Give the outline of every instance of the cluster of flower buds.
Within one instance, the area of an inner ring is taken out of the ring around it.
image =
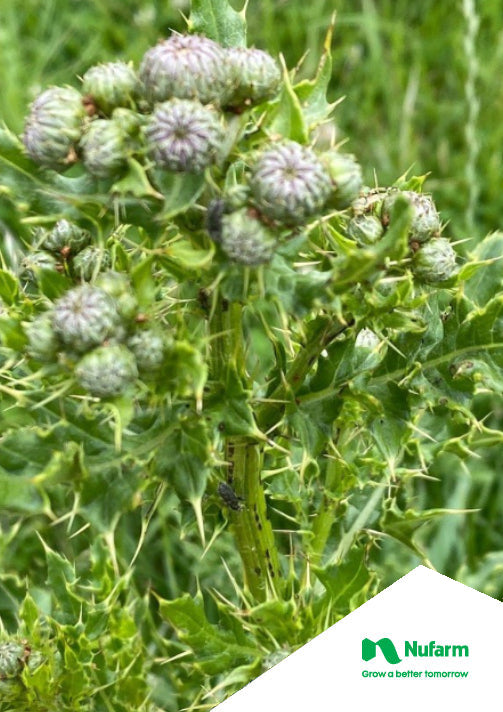
[[[408,190],[401,190],[392,188],[383,193],[375,192],[361,198],[352,205],[354,214],[348,224],[347,234],[361,246],[369,246],[379,241],[393,222],[393,208],[399,197],[409,203],[412,213],[408,236],[412,259],[412,268],[415,276],[421,281],[428,283],[443,282],[453,277],[457,270],[456,253],[450,241],[441,235],[442,227],[439,214],[431,195]]]
[[[198,35],[173,34],[144,53],[138,72],[126,62],[112,62],[91,67],[83,76],[81,92],[67,87],[50,87],[33,102],[24,133],[24,143],[29,156],[41,166],[62,170],[79,161],[94,178],[115,181],[127,170],[130,158],[141,161],[145,168],[178,173],[201,174],[215,164],[222,165],[229,118],[266,102],[275,101],[282,87],[282,75],[278,64],[268,53],[258,49],[239,47],[225,48],[214,41]],[[268,141],[252,157],[242,185],[243,201],[236,205],[231,196],[222,196],[226,206],[221,228],[213,233],[224,257],[230,261],[252,267],[268,262],[272,257],[278,234],[285,228],[298,227],[317,217],[323,210],[344,210],[357,197],[362,187],[362,171],[353,156],[332,149],[321,154],[295,140]],[[91,248],[83,247],[83,252],[72,262],[84,280],[93,273],[96,257]],[[156,176],[148,175],[155,185]]]
[[[72,370],[77,381],[83,389],[94,396],[104,398],[118,396],[127,390],[140,375],[147,376],[154,374],[161,368],[166,353],[166,342],[162,332],[152,327],[142,325],[143,320],[138,314],[138,303],[132,292],[128,276],[114,271],[107,271],[100,274],[92,285],[85,283],[71,289],[57,299],[50,309],[39,314],[31,321],[25,324],[28,354],[39,361],[58,363]]]

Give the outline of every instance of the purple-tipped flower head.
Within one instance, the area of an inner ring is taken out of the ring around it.
[[[56,301],[52,317],[52,322],[55,333],[67,347],[73,351],[82,352],[88,350],[101,343],[113,334],[120,324],[120,316],[113,299],[101,289],[88,285],[82,285],[69,291]]]
[[[80,138],[86,114],[80,93],[71,87],[52,87],[41,93],[31,105],[29,116],[26,121],[23,139],[28,155],[39,165],[55,168],[63,168],[75,161],[76,157],[75,148]]]
[[[214,110],[195,101],[179,99],[172,99],[158,105],[154,111],[147,129],[147,142],[154,159],[159,165],[172,171],[196,173],[200,173],[215,160],[217,151],[223,140],[223,130],[218,115]]]
[[[250,185],[257,208],[267,217],[288,225],[301,224],[321,210],[326,201],[331,190],[330,178],[319,159],[312,149],[292,141],[286,141],[267,148],[259,157],[253,169]]]
[[[152,102],[164,101],[172,97],[187,99],[196,99],[204,104],[210,103],[225,104],[229,89],[229,76],[225,66],[225,53],[221,46],[208,38],[196,35],[183,35],[173,34],[170,38],[156,45],[146,52],[140,65],[140,78],[143,83],[147,99]]]

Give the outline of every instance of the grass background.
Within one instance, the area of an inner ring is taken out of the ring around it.
[[[389,184],[411,167],[415,174],[431,173],[426,188],[433,192],[450,236],[457,240],[474,240],[499,228],[501,220],[501,146],[503,142],[503,88],[498,78],[503,74],[502,0],[486,3],[464,0],[446,3],[426,0],[416,4],[403,0],[252,0],[248,6],[249,43],[285,56],[289,66],[294,66],[306,52],[300,75],[311,76],[315,70],[330,17],[335,9],[337,15],[333,46],[333,79],[330,98],[346,97],[336,110],[337,134],[360,159],[368,183]],[[3,68],[0,95],[1,113],[9,128],[21,133],[27,106],[40,90],[52,84],[75,84],[88,67],[100,61],[131,58],[137,65],[146,49],[173,29],[184,30],[182,11],[188,11],[187,2],[136,2],[126,0],[26,0],[22,5],[0,0],[0,64]],[[439,468],[438,481],[415,484],[418,507],[478,508],[476,513],[449,517],[430,527],[423,538],[432,562],[439,570],[498,597],[503,594],[503,491],[501,480],[503,453],[488,452],[464,466],[447,461]],[[390,583],[417,562],[413,555],[391,543],[382,545],[382,571],[384,583]],[[498,398],[480,405],[481,413],[494,412],[494,424],[501,423],[502,406]]]

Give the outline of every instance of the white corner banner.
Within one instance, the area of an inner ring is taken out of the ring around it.
[[[488,709],[503,709],[503,695],[500,683],[503,679],[503,603],[420,565],[419,566],[215,708],[215,712],[364,712],[407,712],[452,709],[458,712]]]

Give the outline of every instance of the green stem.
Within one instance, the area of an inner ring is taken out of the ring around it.
[[[341,480],[340,463],[336,460],[329,460],[327,466],[325,484],[325,493],[319,510],[315,516],[312,527],[312,531],[309,545],[310,557],[309,555],[310,564],[319,565],[321,561],[332,527],[334,523],[339,502],[335,497],[331,495],[336,489]]]
[[[234,536],[244,566],[245,585],[256,600],[264,600],[271,596],[276,597],[280,588],[279,575],[280,577],[278,554],[271,525],[267,517],[265,496],[260,477],[262,466],[262,454],[260,445],[251,439],[243,437],[234,437],[227,441],[226,455],[228,463],[228,480],[243,503],[242,508],[236,511],[231,510],[230,514]]]
[[[226,439],[227,483],[232,486],[241,503],[240,509],[229,509],[229,516],[236,544],[243,563],[245,586],[254,598],[260,601],[277,596],[281,587],[279,581],[280,574],[278,554],[271,525],[268,519],[265,495],[261,479],[263,456],[263,442],[249,436],[230,435]],[[210,319],[211,343],[211,378],[220,383],[227,383],[230,372],[239,375],[245,390],[249,390],[250,384],[246,373],[241,304],[220,299],[216,294]]]
[[[282,381],[268,397],[268,401],[261,406],[256,414],[259,427],[265,432],[276,423],[281,417],[285,407],[285,402],[293,399],[303,383],[310,369],[323,350],[338,336],[354,324],[353,318],[343,324],[334,325],[331,317],[321,318],[310,336],[309,342],[302,348],[293,360]]]

